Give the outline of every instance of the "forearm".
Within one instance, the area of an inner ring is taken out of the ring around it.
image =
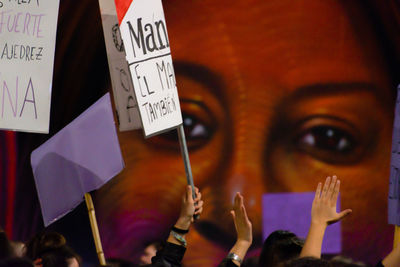
[[[382,265],[386,267],[389,267],[400,266],[400,246],[398,246],[392,250],[382,261]]]
[[[179,217],[177,221],[174,226],[179,229],[184,230],[188,230],[190,226],[191,222],[191,219],[189,218],[183,217]],[[168,236],[167,242],[174,243],[172,244],[182,245],[181,241],[180,243],[170,232],[169,238]],[[186,235],[184,234],[179,234],[184,237]]]
[[[307,236],[305,243],[301,251],[300,256],[301,257],[311,257],[320,258],[321,256],[321,250],[324,234],[327,226],[326,224],[318,223],[311,223],[308,235]]]
[[[185,253],[186,249],[184,246],[175,244],[168,241],[165,246],[162,250],[157,251],[157,255],[152,258],[152,264],[155,266],[181,266],[181,262]]]

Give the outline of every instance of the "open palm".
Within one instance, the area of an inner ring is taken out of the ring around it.
[[[327,177],[323,189],[321,183],[319,183],[316,192],[314,200],[312,205],[311,216],[313,224],[314,223],[330,225],[340,220],[352,212],[350,209],[347,209],[338,213],[336,211],[337,201],[340,189],[340,180],[337,180],[336,176],[331,177]],[[320,191],[322,187],[322,192]]]

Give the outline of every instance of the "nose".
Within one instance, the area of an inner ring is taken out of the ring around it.
[[[261,244],[262,234],[262,194],[267,191],[264,180],[263,161],[263,150],[260,144],[255,147],[248,144],[225,152],[225,156],[218,171],[213,175],[212,179],[208,179],[207,184],[202,186],[202,194],[205,201],[205,205],[201,220],[197,225],[198,230],[212,240],[227,248],[233,245],[236,238],[236,233],[230,211],[233,205],[233,200],[236,192],[240,192],[244,197],[244,202],[247,214],[253,226],[253,244]]]

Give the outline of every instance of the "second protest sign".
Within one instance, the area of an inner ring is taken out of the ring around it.
[[[121,35],[124,42],[127,58],[143,126],[145,136],[148,137],[156,134],[176,127],[182,123],[182,118],[171,55],[171,53],[163,9],[161,0],[134,0],[131,4],[120,22]]]

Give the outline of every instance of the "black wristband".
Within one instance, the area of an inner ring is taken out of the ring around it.
[[[174,226],[170,229],[173,231],[179,234],[186,234],[190,231],[189,230],[185,230],[177,228]]]

